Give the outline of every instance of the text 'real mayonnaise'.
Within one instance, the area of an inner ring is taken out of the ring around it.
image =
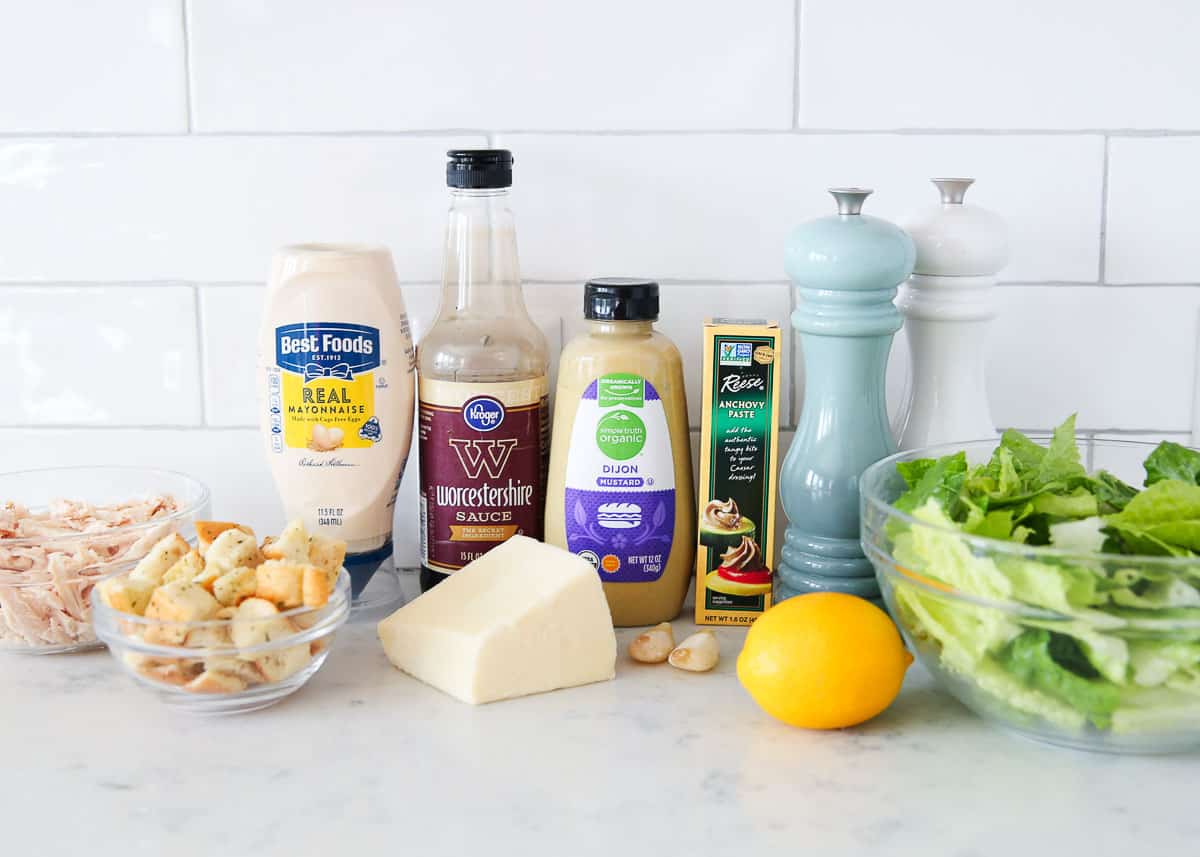
[[[395,494],[410,449],[414,409],[414,352],[404,303],[389,251],[383,248],[354,245],[306,244],[282,248],[274,257],[258,346],[259,404],[269,463],[288,518],[301,518],[308,531],[347,541],[346,569],[350,572],[354,593],[358,595],[379,566],[391,558]]]

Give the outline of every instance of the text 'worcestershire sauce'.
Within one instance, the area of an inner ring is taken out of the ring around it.
[[[527,313],[521,287],[513,216],[509,204],[513,156],[506,150],[455,150],[448,153],[447,180],[452,196],[446,235],[442,298],[438,316],[418,348],[420,489],[421,585],[426,590],[515,534],[541,539],[548,457],[548,355],[544,337]]]

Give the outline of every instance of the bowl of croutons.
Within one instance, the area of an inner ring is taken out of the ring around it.
[[[309,534],[299,520],[291,523],[276,537],[259,541],[250,527],[229,522],[199,521],[195,547],[176,534],[160,540],[132,570],[105,579],[91,593],[95,631],[121,665],[141,684],[157,692],[166,703],[194,712],[216,714],[245,712],[265,707],[298,690],[323,665],[336,630],[346,621],[350,608],[350,579],[343,566],[346,543]]]

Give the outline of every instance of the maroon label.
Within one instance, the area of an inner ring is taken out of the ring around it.
[[[506,406],[499,398],[488,395],[487,386],[435,383],[437,403],[428,401],[423,388],[418,421],[421,488],[421,529],[422,553],[426,567],[443,572],[454,572],[514,535],[521,534],[541,540],[548,459],[548,402],[544,396],[533,402]],[[454,388],[466,388],[465,395],[448,395]]]

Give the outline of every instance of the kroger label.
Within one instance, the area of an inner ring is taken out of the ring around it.
[[[467,402],[463,409],[463,417],[468,426],[478,431],[485,432],[491,431],[499,427],[504,420],[505,412],[503,405],[495,399],[490,397],[477,397]]]

